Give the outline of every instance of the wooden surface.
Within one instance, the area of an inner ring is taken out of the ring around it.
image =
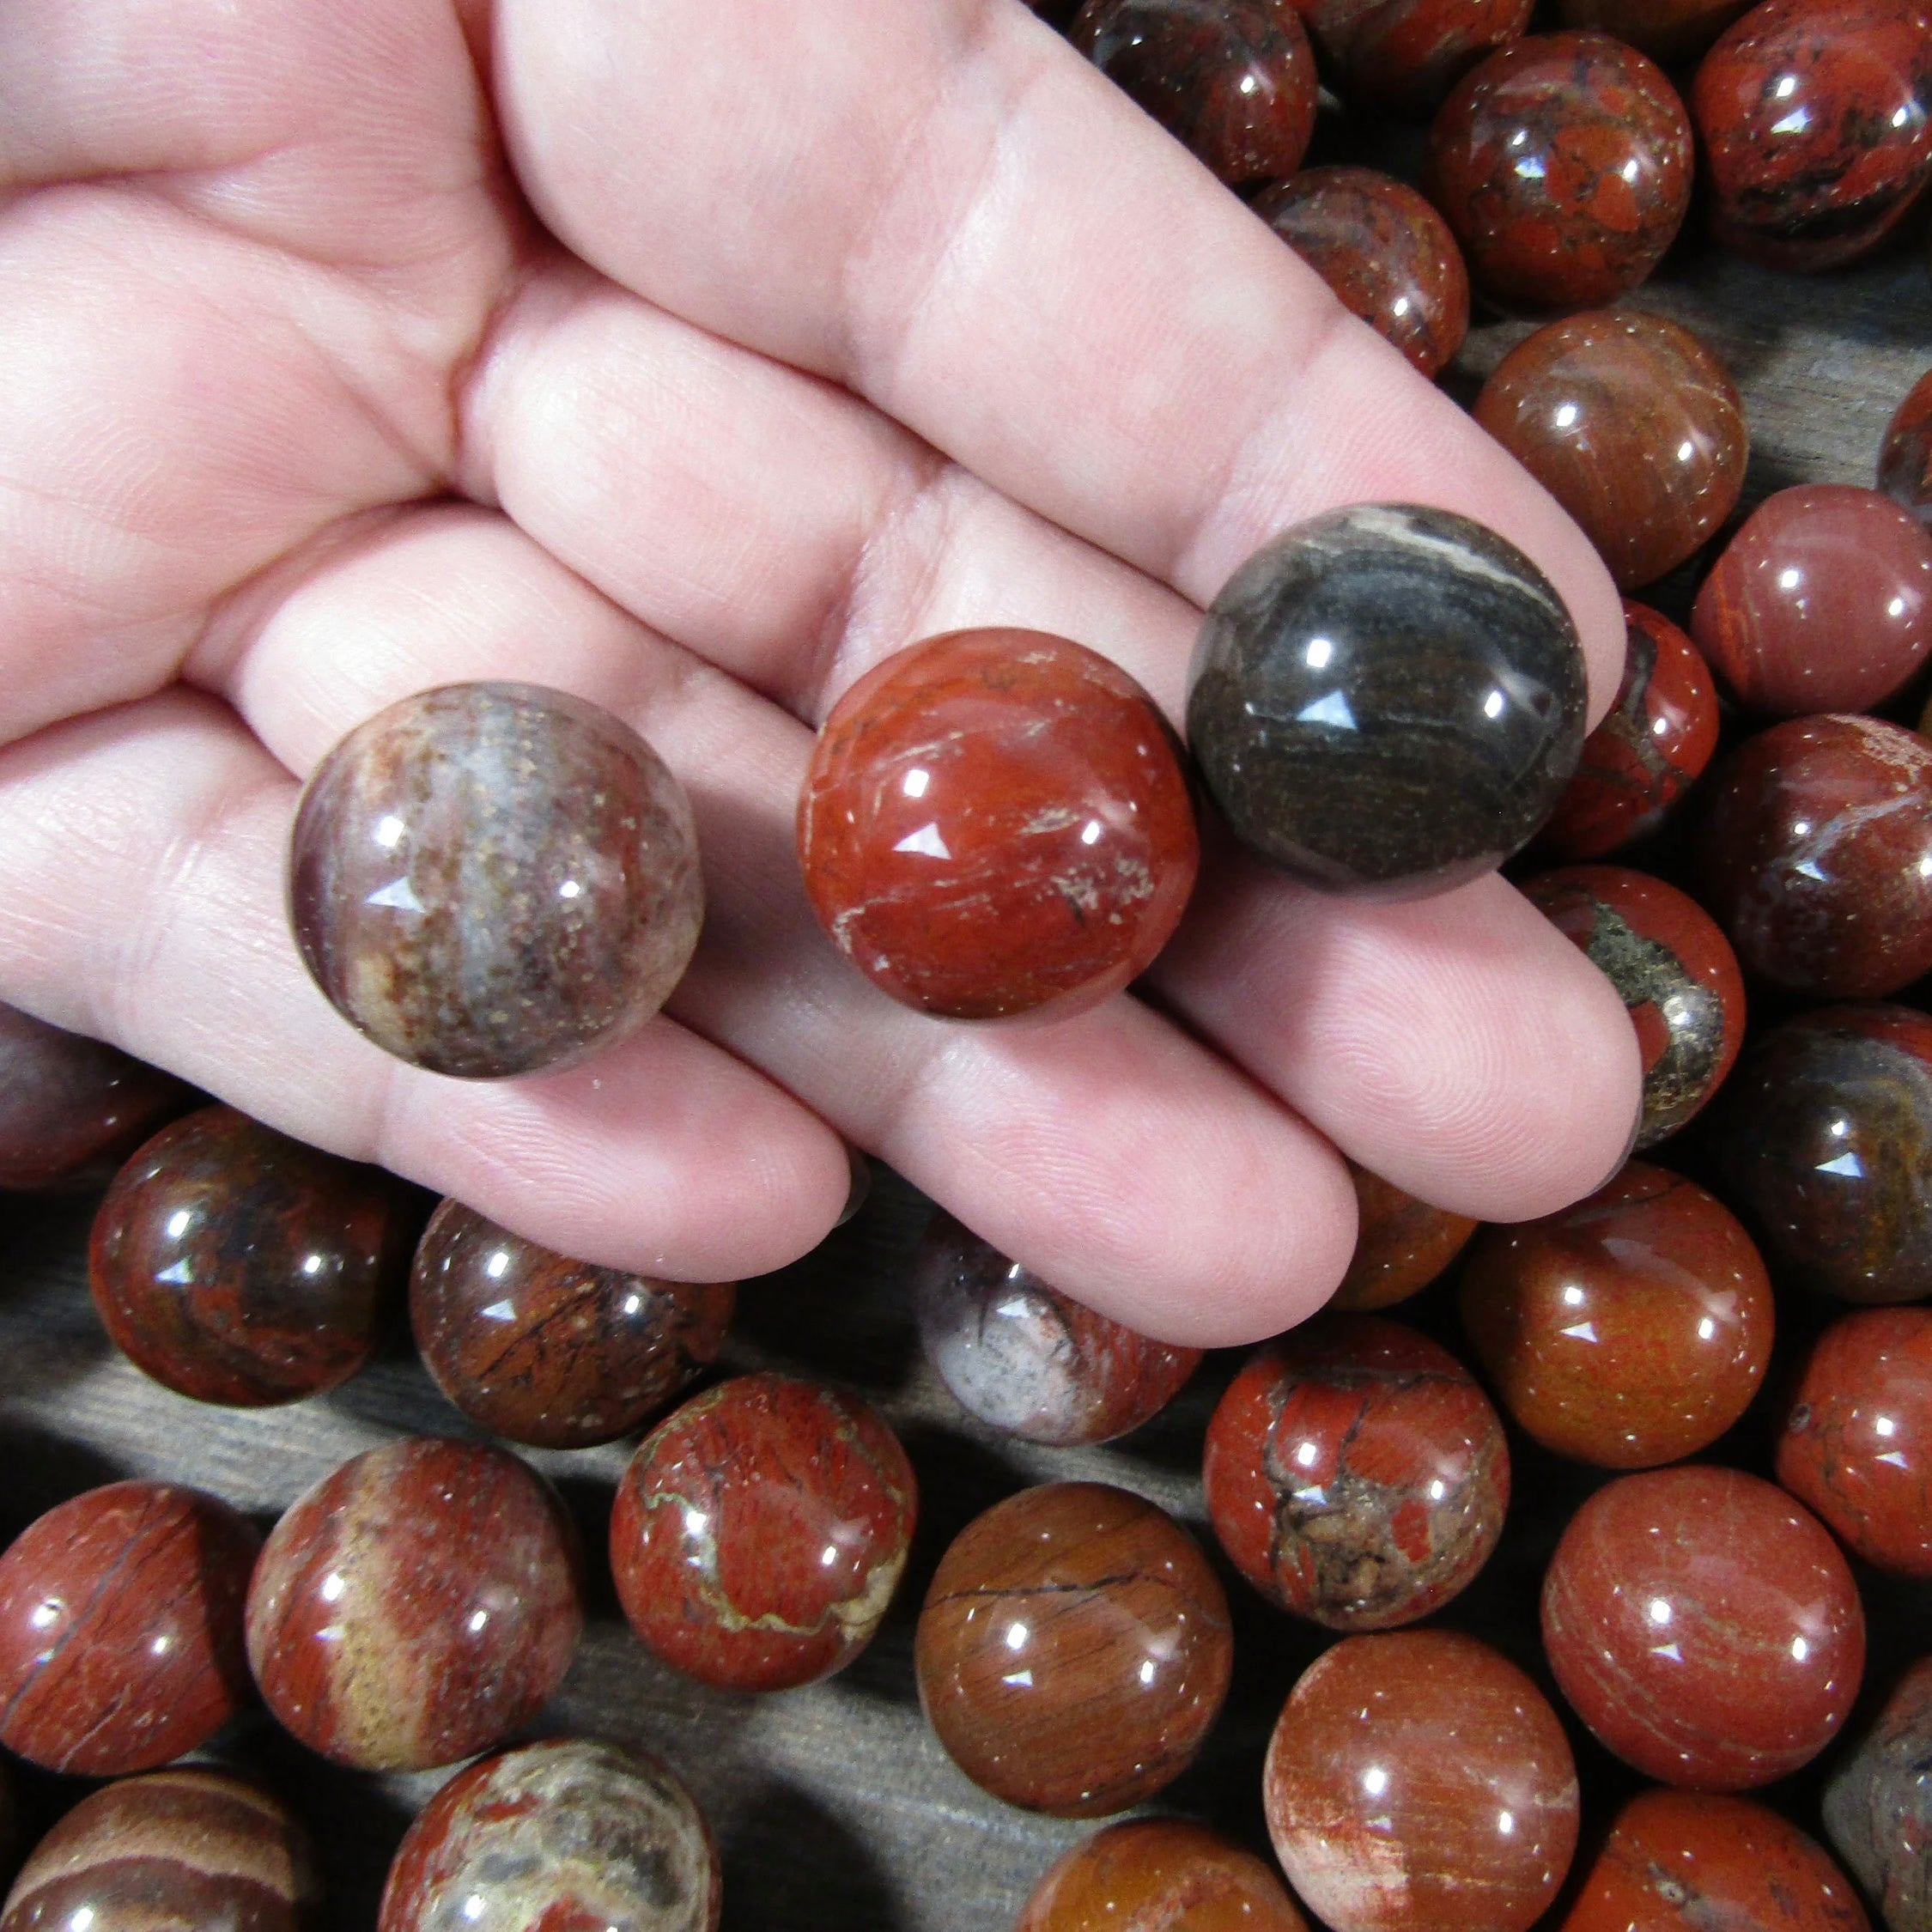
[[[923,1522],[900,1600],[873,1649],[832,1683],[762,1700],[702,1692],[652,1662],[623,1628],[598,1552],[623,1447],[530,1458],[561,1484],[592,1552],[592,1625],[549,1728],[582,1729],[647,1745],[686,1776],[714,1823],[726,1859],[726,1926],[780,1932],[1003,1932],[1041,1869],[1086,1829],[1028,1817],[984,1797],[951,1767],[920,1720],[910,1662],[915,1607],[946,1540],[975,1512],[1022,1482],[1071,1475],[1118,1481],[1163,1504],[1205,1536],[1197,1470],[1200,1431],[1232,1363],[1216,1359],[1166,1416],[1122,1446],[1096,1451],[1044,1451],[1005,1443],[963,1419],[921,1361],[901,1289],[924,1204],[887,1176],[860,1218],[805,1263],[745,1289],[731,1366],[797,1366],[866,1392],[902,1432],[923,1486]],[[8,1476],[0,1528],[9,1536],[39,1511],[86,1486],[132,1474],[205,1485],[267,1521],[343,1459],[399,1432],[464,1431],[404,1347],[335,1394],[283,1411],[246,1413],[193,1405],[149,1383],[110,1351],[85,1295],[83,1249],[90,1202],[12,1201],[4,1207],[9,1264],[0,1302],[0,1447]],[[1932,360],[1932,303],[1923,223],[1878,261],[1818,281],[1773,276],[1716,257],[1690,257],[1634,299],[1697,327],[1730,362],[1744,391],[1754,437],[1750,495],[1801,480],[1869,481],[1880,434],[1898,399]],[[307,1818],[324,1850],[333,1928],[369,1927],[386,1862],[412,1811],[438,1778],[355,1779],[307,1757],[257,1717],[226,1743],[226,1754],[282,1789]],[[1258,1790],[1261,1750],[1288,1684],[1322,1645],[1315,1633],[1269,1611],[1230,1577],[1239,1660],[1230,1705],[1200,1765],[1164,1800],[1262,1844]],[[1444,1619],[1481,1632],[1533,1664],[1536,1582],[1564,1514],[1593,1483],[1583,1473],[1521,1454],[1511,1531],[1497,1560]],[[1878,1602],[1877,1667],[1925,1639],[1923,1595]],[[1455,379],[1463,390],[1524,331],[1516,324],[1479,329]],[[1598,1811],[1621,1789],[1618,1772],[1585,1749],[1586,1789]],[[82,1787],[30,1780],[29,1801],[44,1822]],[[1427,1297],[1419,1319],[1454,1342],[1443,1297]],[[1735,1460],[1761,1458],[1750,1418],[1735,1437]],[[1810,1801],[1802,1782],[1784,1795],[1801,1819]],[[1680,604],[1689,575],[1658,601]]]

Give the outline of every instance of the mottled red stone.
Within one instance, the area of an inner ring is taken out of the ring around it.
[[[1690,100],[1703,154],[1711,231],[1722,246],[1771,267],[1811,270],[1839,265],[1870,250],[1902,219],[1932,176],[1932,10],[1920,0],[1762,0],[1720,36],[1698,70]]]
[[[1827,483],[1792,487],[1768,497],[1742,525],[1705,579],[1692,609],[1692,633],[1713,670],[1744,706],[1783,717],[1870,709],[1900,689],[1932,648],[1932,537],[1907,510],[1877,491]]]
[[[146,1373],[177,1393],[206,1402],[247,1407],[288,1403],[337,1386],[364,1365],[395,1314],[416,1226],[397,1184],[380,1170],[349,1162],[295,1141],[223,1105],[202,1109],[162,1130],[123,1167],[103,1199],[93,1224],[88,1258],[92,1296],[111,1339]]]
[[[1706,1447],[1740,1419],[1762,1380],[1771,1353],[1775,1320],[1770,1280],[1749,1236],[1727,1209],[1703,1188],[1644,1162],[1631,1161],[1609,1184],[1575,1206],[1528,1224],[1486,1228],[1468,1256],[1460,1279],[1461,1319],[1477,1358],[1499,1400],[1524,1431],[1549,1449],[1601,1467],[1628,1470],[1674,1461]]]
[[[1155,1818],[1111,1825],[1070,1850],[1042,1876],[1014,1926],[1013,1932],[1307,1932],[1307,1923],[1271,1868],[1258,1856],[1203,1826],[1177,1819]]]
[[[1109,1485],[1068,1482],[1024,1489],[981,1514],[955,1540],[939,1564],[918,1623],[916,1662],[922,1706],[942,1744],[967,1776],[1006,1803],[1066,1817],[1097,1817],[1123,1810],[1161,1790],[1192,1763],[1220,1710],[1230,1683],[1233,1644],[1224,1593],[1188,1534],[1151,1503]]]
[[[419,1813],[398,1851],[384,1890],[376,1932],[716,1932],[722,1902],[720,1862],[708,1824],[681,1780],[656,1759],[603,1741],[573,1738],[541,1742],[482,1759],[452,1777]]]
[[[1299,1896],[1333,1932],[1524,1932],[1551,1901],[1571,1861],[1578,1833],[1578,1789],[1573,1758],[1557,1716],[1528,1675],[1485,1644],[1461,1633],[1434,1629],[1349,1637],[1330,1648],[1299,1679],[1283,1709],[1267,1755],[1263,1794],[1270,1832],[1285,1870]]]
[[[123,1158],[190,1101],[191,1091],[173,1078],[102,1042],[47,1024],[13,1007],[0,1005],[0,1188],[25,1190],[84,1187],[106,1179]]]
[[[1498,1414],[1465,1368],[1437,1344],[1407,1327],[1374,1315],[1321,1316],[1259,1351],[1229,1387],[1207,1430],[1202,1474],[1211,1522],[1229,1558],[1255,1587],[1282,1607],[1335,1629],[1365,1631],[1413,1621],[1439,1608],[1468,1583],[1494,1549],[1507,1508],[1510,1479],[1508,1450]]]
[[[1686,893],[1630,867],[1583,865],[1542,873],[1523,884],[1524,895],[1610,979],[1630,1013],[1643,1060],[1643,1116],[1634,1145],[1647,1149],[1681,1127],[1704,1107],[1731,1071],[1741,1046],[1745,1021],[1745,989],[1735,954],[1716,923]]]
[[[1628,591],[1651,583],[1693,555],[1731,513],[1743,489],[1748,440],[1741,398],[1724,365],[1691,331],[1662,317],[1637,313],[1597,313],[1564,319],[1533,332],[1502,359],[1478,397],[1475,418],[1544,484],[1585,531],[1620,586]]]
[[[1891,420],[1880,451],[1877,471],[1878,488],[1911,512],[1923,526],[1932,529],[1932,370],[1917,380]]]
[[[1863,1613],[1850,1571],[1832,1540],[1815,1519],[1777,1486],[1734,1469],[1684,1464],[1619,1478],[1589,1497],[1564,1532],[1545,1580],[1541,1615],[1546,1655],[1564,1696],[1603,1745],[1646,1775],[1691,1789],[1739,1789],[1767,1783],[1807,1763],[1836,1735],[1858,1690],[1866,1648]]]
[[[1235,185],[1290,175],[1298,167],[1313,133],[1318,87],[1313,55],[1299,15],[1285,0],[1084,0],[1067,31],[1071,43],[1224,181]]]
[[[313,1932],[319,1922],[322,1892],[307,1834],[279,1801],[237,1778],[199,1770],[170,1770],[111,1784],[84,1797],[40,1840],[9,1893],[0,1921],[2,1932]]]
[[[1619,1812],[1602,1848],[1584,1875],[1560,1932],[1867,1932],[1868,1922],[1847,1878],[1815,1840],[1760,1803],[1731,1795],[1649,1789],[1629,1801]]]
[[[1826,1784],[1822,1805],[1825,1826],[1832,1844],[1880,1911],[1891,1932],[1926,1932],[1932,1923],[1932,1657],[1922,1657],[1907,1669],[1853,1751],[1839,1759]]]
[[[1687,635],[1657,611],[1625,600],[1626,655],[1622,680],[1612,710],[1586,740],[1577,771],[1540,835],[1536,850],[1550,859],[1568,863],[1601,858],[1659,829],[1710,762],[1718,741],[1719,711],[1710,671]]]
[[[1565,27],[1601,31],[1631,45],[1665,67],[1674,68],[1690,63],[1704,53],[1717,35],[1751,5],[1753,0],[1558,0],[1557,16]]]
[[[1350,104],[1377,112],[1423,119],[1433,113],[1457,80],[1488,52],[1520,37],[1529,21],[1534,0],[1297,0],[1311,35],[1329,66],[1334,86]]]
[[[1198,865],[1198,841],[1188,791],[1168,726],[1149,698],[1125,672],[1082,646],[1038,632],[983,629],[931,638],[875,665],[837,702],[820,732],[799,803],[798,841],[807,887],[821,921],[852,962],[893,997],[926,1012],[958,1018],[996,1018],[1052,1007],[1056,1018],[1084,1009],[1121,988],[1151,963],[1183,911]]]
[[[260,1540],[247,1521],[216,1498],[186,1487],[127,1480],[84,1492],[35,1519],[0,1558],[0,1743],[35,1765],[81,1775],[106,1777],[152,1768],[199,1747],[249,1702],[247,1668],[242,1647],[242,1609]]]
[[[659,1425],[638,1449],[619,1486],[610,1531],[610,1556],[620,1599],[635,1632],[657,1656],[699,1680],[725,1688],[768,1692],[812,1682],[845,1667],[872,1637],[903,1570],[916,1514],[916,1479],[896,1436],[870,1407],[855,1397],[788,1376],[760,1374],[735,1377],[695,1398]]]
[[[266,1540],[247,1597],[247,1657],[271,1713],[305,1745],[338,1762],[364,1770],[421,1770],[449,1764],[487,1748],[534,1717],[568,1670],[582,1626],[574,1535],[554,1492],[515,1457],[490,1445],[411,1437],[356,1455],[303,1494]]]
[[[1910,1302],[1932,1293],[1932,1207],[1923,1179],[1932,1170],[1932,1021],[1912,1009],[1877,1002],[1814,1010],[1786,1020],[1763,1035],[1743,1058],[1717,1110],[1715,1152],[1725,1194],[1753,1228],[1781,1282],[1858,1303]]]
[[[1476,288],[1507,309],[1537,312],[1598,306],[1633,288],[1651,272],[1676,234],[1689,205],[1693,147],[1689,120],[1670,82],[1646,57],[1603,34],[1566,32],[1525,38],[1492,54],[1458,84],[1431,127],[1427,189],[1460,241]]]
[[[449,1400],[481,1427],[519,1443],[569,1449],[611,1441],[641,1426],[718,1358],[736,1305],[736,1285],[675,1283],[575,1261],[516,1236],[454,1200],[446,1200],[433,1216],[416,1250],[409,1292],[411,1324],[426,1365]]]
[[[1786,1413],[1776,1449],[1777,1480],[1818,1514],[1856,1554],[1882,1570],[1909,1577],[1932,1577],[1932,1308],[1878,1308],[1846,1315],[1827,1328],[1814,1345]]]
[[[1348,1164],[1358,1204],[1358,1242],[1347,1272],[1327,1305],[1336,1312],[1368,1313],[1385,1309],[1409,1298],[1439,1277],[1473,1236],[1478,1224],[1473,1219],[1430,1206],[1351,1161]]]
[[[1417,191],[1386,174],[1358,166],[1309,168],[1267,190],[1254,204],[1255,211],[1321,276],[1344,305],[1400,349],[1419,373],[1432,378],[1454,357],[1467,334],[1470,285],[1460,250],[1443,218]]]

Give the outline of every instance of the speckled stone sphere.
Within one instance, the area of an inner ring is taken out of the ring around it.
[[[1198,1367],[1202,1351],[1157,1342],[1083,1306],[938,1210],[914,1259],[912,1291],[922,1344],[932,1366],[962,1406],[989,1427],[1024,1440],[1063,1447],[1109,1441],[1138,1428],[1164,1407]]]
[[[1893,415],[1882,443],[1876,474],[1877,487],[1915,515],[1923,526],[1932,529],[1932,371],[1929,371],[1914,386]]]
[[[306,965],[338,1012],[391,1054],[434,1072],[465,1078],[500,1078],[565,1067],[623,1038],[656,1012],[682,975],[696,945],[704,909],[694,821],[682,787],[649,745],[615,716],[566,693],[513,683],[446,686],[404,699],[350,732],[316,769],[303,793],[290,841],[289,914]]]
[[[479,1426],[515,1443],[573,1449],[614,1440],[643,1425],[717,1358],[736,1306],[736,1285],[669,1282],[578,1261],[518,1236],[454,1200],[446,1200],[433,1215],[416,1252],[410,1291],[411,1324],[426,1365],[448,1400]]]
[[[1574,1759],[1557,1716],[1528,1676],[1488,1646],[1463,1633],[1434,1629],[1349,1637],[1324,1652],[1295,1684],[1274,1730],[1265,1764],[1263,1795],[1271,1838],[1297,1894],[1333,1932],[1524,1932],[1551,1902],[1571,1862],[1577,1839],[1579,1798]]]
[[[82,1798],[41,1840],[22,1868],[0,1913],[0,1932],[316,1932],[323,1896],[307,1836],[281,1803],[240,1779],[202,1770],[168,1770],[110,1784]]]
[[[1667,69],[1695,60],[1730,22],[1747,9],[1753,0],[1558,0],[1557,15],[1564,27],[1605,33],[1635,47]]]
[[[1583,738],[1585,677],[1578,635],[1558,596],[1528,558],[1494,533],[1453,513],[1405,505],[1365,505],[1325,513],[1285,532],[1242,565],[1210,609],[1194,655],[1188,709],[1188,738],[1208,788],[1237,838],[1267,860],[1324,889],[1388,900],[1441,892],[1492,869],[1527,841],[1557,801],[1576,766]]]
[[[1272,1869],[1257,1856],[1204,1826],[1177,1819],[1153,1817],[1110,1826],[1066,1851],[1037,1882],[1012,1932],[1307,1932],[1307,1923]]]
[[[683,1783],[655,1759],[601,1740],[568,1738],[537,1743],[483,1759],[456,1774],[425,1806],[402,1841],[386,1883],[376,1932],[716,1932],[721,1905],[721,1873],[708,1826]]]
[[[1473,1219],[1430,1206],[1351,1161],[1348,1167],[1358,1204],[1358,1240],[1347,1272],[1327,1305],[1336,1312],[1370,1313],[1393,1306],[1416,1294],[1439,1277],[1467,1245],[1479,1225]]]
[[[1297,0],[1337,91],[1352,106],[1372,112],[1424,120],[1437,110],[1455,82],[1490,51],[1520,38],[1530,19],[1533,0]]]
[[[583,1626],[574,1534],[554,1491],[516,1457],[487,1444],[408,1437],[358,1455],[309,1490],[282,1517],[266,1540],[247,1595],[247,1658],[272,1715],[303,1744],[338,1763],[368,1771],[422,1770],[450,1764],[488,1748],[532,1720],[563,1680]]]
[[[1923,1657],[1907,1670],[1851,1753],[1838,1760],[1825,1786],[1823,1819],[1831,1841],[1880,1911],[1890,1932],[1928,1932],[1932,1927],[1932,1862],[1925,1855],[1932,1839],[1932,1657]]]

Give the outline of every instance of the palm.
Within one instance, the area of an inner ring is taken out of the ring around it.
[[[1498,1218],[1542,1211],[1592,1185],[1615,1157],[1635,1102],[1629,1030],[1603,983],[1498,881],[1411,908],[1351,908],[1221,861],[1156,981],[1162,1009],[1124,997],[1063,1028],[975,1030],[924,1021],[877,995],[818,939],[794,874],[790,817],[812,720],[865,665],[913,637],[964,623],[1020,622],[1093,642],[1176,707],[1197,606],[1261,538],[1324,503],[1394,495],[1465,507],[1512,535],[1550,568],[1582,621],[1601,687],[1621,647],[1609,586],[1554,507],[1327,297],[1279,244],[1012,0],[0,0],[0,643],[7,750],[0,754],[0,997],[126,1044],[304,1138],[386,1163],[572,1252],[703,1279],[775,1267],[823,1233],[847,1189],[841,1134],[894,1163],[990,1238],[1097,1303],[1178,1339],[1233,1340],[1302,1314],[1346,1257],[1351,1198],[1328,1141],[1431,1199]],[[496,1087],[444,1082],[391,1063],[346,1029],[307,982],[283,926],[279,868],[298,779],[348,726],[410,690],[485,676],[565,685],[630,717],[684,777],[699,811],[713,911],[697,963],[666,1017],[584,1070]]]

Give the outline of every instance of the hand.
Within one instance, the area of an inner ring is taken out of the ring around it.
[[[1438,1204],[1501,1220],[1549,1211],[1599,1182],[1625,1144],[1638,1092],[1631,1030],[1607,981],[1499,879],[1403,907],[1352,906],[1220,858],[1151,988],[1059,1027],[979,1030],[925,1020],[876,993],[818,934],[797,876],[791,820],[813,721],[869,663],[928,633],[1006,622],[1066,633],[1117,658],[1176,716],[1199,608],[1261,540],[1317,508],[1364,498],[1425,500],[1479,517],[1542,563],[1580,623],[1601,713],[1621,665],[1622,627],[1609,580],[1552,501],[1327,293],[1256,219],[1014,0],[0,0],[0,997],[161,1063],[305,1140],[385,1164],[583,1257],[702,1279],[769,1270],[817,1241],[847,1196],[846,1138],[885,1158],[990,1239],[1078,1296],[1168,1339],[1229,1342],[1287,1326],[1325,1295],[1348,1257],[1353,1200],[1336,1147]],[[501,1085],[452,1083],[390,1061],[337,1019],[302,972],[283,915],[283,854],[300,780],[346,729],[411,690],[486,677],[562,685],[629,718],[680,772],[697,807],[712,909],[696,963],[665,1018],[585,1068]]]

